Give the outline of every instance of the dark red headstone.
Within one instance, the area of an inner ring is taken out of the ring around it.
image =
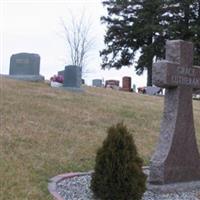
[[[131,77],[128,77],[126,76],[122,78],[122,89],[123,91],[127,91],[130,92],[131,90]]]

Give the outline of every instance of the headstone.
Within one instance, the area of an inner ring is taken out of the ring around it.
[[[11,57],[10,62],[10,66],[9,77],[12,78],[21,80],[36,81],[40,81],[44,80],[44,77],[39,74],[40,72],[40,56],[37,54],[23,53],[19,53],[17,54],[13,54]]]
[[[126,76],[122,78],[122,89],[123,91],[127,91],[130,92],[131,90],[131,77],[128,77]]]
[[[58,75],[60,75],[64,77],[64,70],[60,70],[62,71],[58,71]]]
[[[137,85],[133,84],[133,92],[136,92],[136,86]]]
[[[151,160],[149,182],[153,184],[163,184],[179,182],[195,181],[200,180],[200,157],[195,136],[195,131],[193,119],[192,92],[194,88],[200,88],[200,69],[193,67],[193,44],[189,42],[185,42],[180,40],[176,40],[172,41],[167,41],[166,46],[166,60],[155,63],[153,67],[153,83],[159,87],[166,88],[164,107],[164,113],[161,125],[160,138],[157,148]]]
[[[102,87],[102,80],[100,79],[95,79],[93,80],[92,81],[92,85],[95,87]]]
[[[119,88],[119,81],[117,80],[106,80],[105,85],[106,89],[107,87],[110,88]]]
[[[81,79],[81,68],[77,66],[70,65],[65,67],[64,76],[64,83],[63,87],[70,90],[76,90],[74,91],[82,90],[81,87],[82,80]]]

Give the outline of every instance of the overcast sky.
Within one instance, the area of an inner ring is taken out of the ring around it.
[[[91,84],[91,80],[95,78],[114,79],[120,80],[124,76],[132,76],[132,84],[136,84],[136,86],[144,86],[146,83],[146,75],[140,76],[135,76],[134,67],[130,68],[125,67],[120,70],[101,70],[100,64],[102,59],[99,56],[99,51],[104,48],[103,38],[105,31],[105,26],[100,23],[100,18],[102,15],[106,15],[106,10],[102,5],[101,0],[0,0],[0,32],[1,36],[0,41],[0,74],[9,74],[10,55],[22,52],[37,53],[41,56],[40,74],[45,76],[46,79],[48,79],[60,70],[63,70],[68,61],[67,49],[64,40],[61,36],[63,32],[63,28],[60,23],[62,19],[67,22],[70,18],[71,13],[75,18],[79,18],[82,13],[85,13],[86,18],[90,18],[92,25],[92,33],[96,41],[91,54],[91,58],[87,65],[87,67],[91,73],[87,74],[86,79],[86,84]]]

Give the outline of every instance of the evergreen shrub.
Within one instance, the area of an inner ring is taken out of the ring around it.
[[[91,188],[95,196],[96,197],[102,200],[141,200],[142,196],[145,191],[145,185],[146,177],[142,170],[142,165],[143,163],[137,152],[137,150],[132,137],[123,123],[118,123],[117,125],[109,128],[107,137],[104,141],[102,147],[97,151],[95,169],[92,175]]]

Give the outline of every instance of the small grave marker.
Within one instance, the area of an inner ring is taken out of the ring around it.
[[[195,136],[195,131],[193,118],[192,95],[193,89],[197,89],[200,88],[200,69],[193,67],[193,45],[191,42],[187,42],[180,40],[174,40],[172,41],[167,41],[166,46],[166,60],[155,63],[153,67],[153,83],[159,87],[166,88],[165,97],[164,113],[161,125],[160,138],[157,148],[151,160],[149,182],[153,184],[163,184],[179,182],[195,181],[200,180],[200,157]]]
[[[101,79],[93,79],[92,81],[92,85],[95,87],[102,87],[103,84]]]

